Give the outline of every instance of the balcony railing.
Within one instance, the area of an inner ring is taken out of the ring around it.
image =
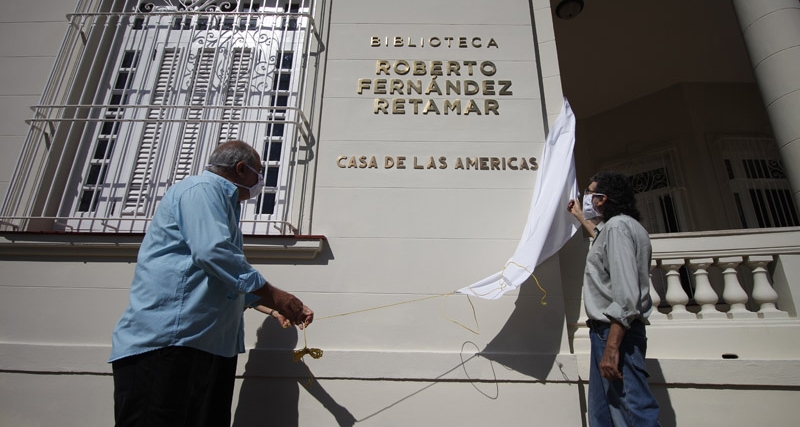
[[[800,260],[800,228],[746,230],[658,235],[652,237],[653,255],[650,293],[657,311],[652,312],[650,323],[687,320],[702,321],[716,319],[785,319],[797,317],[796,309],[800,287],[794,267]]]
[[[789,341],[798,333],[784,334],[800,325],[796,310],[800,305],[800,227],[780,228],[661,234],[651,236],[653,251],[650,292],[655,308],[649,318],[655,340],[653,357],[677,357],[676,349],[681,348],[680,357],[714,358],[723,353],[759,354],[764,357],[783,357],[785,344],[776,344],[768,339],[769,333],[755,332],[744,341],[736,337],[740,331],[774,327]],[[586,316],[581,303],[580,313],[576,323],[570,323],[570,331],[573,335],[573,350],[577,353],[589,353],[588,330],[585,324]],[[680,345],[691,336],[692,342],[703,344],[689,348]]]

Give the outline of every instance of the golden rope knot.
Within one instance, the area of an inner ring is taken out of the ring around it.
[[[323,350],[316,348],[311,348],[305,347],[302,349],[293,351],[293,358],[294,362],[298,362],[306,355],[308,355],[315,359],[321,358],[323,354]]]

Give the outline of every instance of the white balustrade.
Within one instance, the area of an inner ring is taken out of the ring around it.
[[[690,267],[694,272],[695,285],[694,296],[695,302],[700,305],[700,310],[696,316],[700,319],[722,319],[727,317],[725,313],[718,311],[716,305],[719,299],[718,295],[713,288],[709,279],[708,268],[714,264],[713,258],[704,258],[700,259],[692,259],[688,262]]]
[[[774,260],[772,256],[750,256],[747,265],[752,269],[754,286],[752,293],[752,297],[755,303],[759,305],[758,316],[764,318],[785,318],[789,317],[788,313],[777,309],[776,304],[778,300],[779,296],[770,283],[768,276],[767,265]]]
[[[742,256],[735,256],[733,257],[724,257],[718,258],[717,264],[722,270],[724,286],[723,299],[730,307],[727,313],[728,317],[734,319],[744,319],[757,317],[756,313],[747,310],[746,305],[748,301],[748,295],[742,287],[738,277],[737,267],[743,262]]]
[[[650,316],[651,321],[687,320],[696,319],[704,320],[721,319],[785,319],[791,317],[788,312],[777,307],[780,296],[772,286],[768,266],[775,260],[773,255],[753,255],[751,256],[729,256],[694,258],[686,260],[680,258],[654,259],[651,266],[650,295],[653,302],[654,309]],[[664,299],[669,307],[663,313],[657,309],[662,302],[662,297],[653,285],[652,274],[658,274],[658,267],[665,272],[666,286]],[[740,265],[748,266],[752,274],[753,289],[749,296],[739,279]],[[679,270],[684,267],[691,268],[694,280],[692,297],[686,294]],[[709,271],[715,268],[721,270],[722,282],[716,289],[712,282],[713,276]],[[722,295],[718,294],[718,288],[722,288]],[[754,311],[748,309],[748,302]],[[697,305],[689,305],[693,301]]]
[[[652,271],[658,267],[658,264],[656,260],[652,260],[651,263],[650,285],[650,289],[649,293],[651,298],[653,308],[649,317],[650,320],[662,319],[666,319],[667,316],[659,311],[658,308],[662,301],[660,296],[653,284],[652,276],[653,277]]]
[[[685,330],[688,343],[698,347],[703,357],[729,352],[742,354],[747,348],[746,344],[735,343],[737,328],[755,326],[763,327],[797,325],[800,308],[800,291],[798,277],[800,270],[800,226],[792,229],[727,231],[652,236],[653,254],[650,269],[650,295],[653,305],[648,321],[657,328],[667,326],[659,331],[661,339],[678,336]],[[589,353],[589,332],[584,323],[586,316],[582,303],[579,320],[570,326],[574,329],[573,348],[576,353]]]
[[[682,268],[685,262],[683,259],[665,259],[660,262],[661,268],[665,271],[667,283],[667,288],[665,298],[672,310],[666,315],[670,319],[696,319],[696,315],[687,311],[686,306],[689,301],[689,297],[683,289],[680,278],[680,268]]]

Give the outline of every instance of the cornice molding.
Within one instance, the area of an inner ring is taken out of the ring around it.
[[[1,233],[0,238],[0,259],[12,260],[33,260],[113,261],[135,261],[144,234],[42,233]],[[281,235],[277,236],[244,236],[244,250],[248,260],[253,261],[276,259],[296,259],[307,260],[314,259],[324,248],[326,237],[319,235]]]
[[[800,254],[800,227],[712,231],[663,234],[652,235],[651,239],[654,259],[686,259],[711,257],[742,256],[746,257],[767,255]]]

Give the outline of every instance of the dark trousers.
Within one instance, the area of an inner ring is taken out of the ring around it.
[[[231,417],[231,407],[236,369],[237,357],[226,358],[188,347],[168,347],[118,360],[112,363],[114,381],[115,423],[116,427],[181,427],[230,427]]]

